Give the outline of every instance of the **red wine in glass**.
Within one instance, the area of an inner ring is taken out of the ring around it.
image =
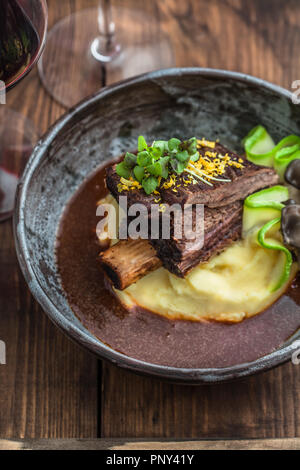
[[[37,139],[37,135],[31,121],[27,118],[8,108],[5,103],[5,93],[20,81],[32,68],[40,56],[45,42],[47,27],[47,7],[46,0],[0,0],[0,221],[7,219],[11,214],[13,209],[15,192],[19,177],[31,152],[33,146]]]
[[[0,79],[3,83],[2,88],[5,83],[6,88],[10,87],[19,80],[21,76],[26,74],[34,61],[36,55],[39,50],[40,38],[38,33],[29,17],[26,13],[22,6],[22,2],[15,0],[0,0]]]

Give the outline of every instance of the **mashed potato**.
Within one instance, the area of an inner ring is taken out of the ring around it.
[[[238,322],[259,313],[281,296],[286,286],[271,294],[269,288],[273,275],[283,253],[262,248],[250,239],[238,241],[219,255],[211,259],[208,263],[199,265],[184,279],[178,278],[163,268],[156,270],[123,291],[115,291],[120,300],[128,308],[137,305],[171,319],[198,320],[208,320]],[[297,268],[295,262],[291,274],[291,279],[295,276]]]

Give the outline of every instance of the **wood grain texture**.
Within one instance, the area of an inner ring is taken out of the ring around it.
[[[0,365],[0,438],[93,438],[100,434],[104,437],[181,438],[282,438],[300,436],[300,366],[285,365],[270,372],[235,383],[220,386],[192,387],[178,386],[136,376],[107,364],[103,365],[101,385],[98,380],[98,361],[72,343],[53,326],[30,295],[17,264],[14,252],[11,223],[0,224],[0,338],[7,343],[7,365]],[[172,40],[177,65],[222,68],[250,73],[289,88],[293,80],[300,79],[300,56],[297,51],[300,38],[300,4],[295,0],[185,0],[154,0],[147,2],[140,0],[122,0],[128,6],[140,6],[157,18],[156,30],[168,34]],[[8,95],[8,105],[30,117],[42,134],[65,110],[53,101],[41,86],[36,69]],[[78,9],[97,5],[97,0],[48,0],[51,25],[64,16]],[[202,443],[189,445],[230,447],[235,445],[260,446],[299,446],[299,441],[272,441],[263,443],[252,441],[234,445],[231,440],[224,443]],[[68,446],[65,442],[47,443],[27,441],[9,444],[27,448],[38,446]],[[107,83],[117,80],[118,76],[107,69]],[[121,442],[106,445],[132,445]]]
[[[221,438],[259,438],[300,436],[300,368],[289,363],[270,372],[235,383],[217,386],[197,387],[187,387],[168,384],[133,375],[106,364],[103,368],[101,437]],[[296,50],[300,39],[300,4],[295,0],[282,1],[278,0],[190,0],[182,1],[169,0],[156,3],[157,15],[162,29],[172,37],[177,66],[197,66],[228,69],[252,74],[290,89],[292,81],[300,78],[300,57]]]
[[[300,367],[288,364],[277,369],[239,382],[219,385],[199,387],[172,385],[142,377],[138,377],[110,366],[104,365],[102,407],[102,437],[119,437],[208,438],[225,438],[229,439],[248,438],[289,437],[300,436],[300,419],[298,410],[300,402]]]
[[[190,441],[184,440],[169,441],[165,440],[137,440],[115,439],[87,439],[83,440],[75,439],[64,439],[50,440],[46,439],[32,440],[0,440],[0,451],[3,450],[94,450],[127,451],[132,450],[136,451],[145,450],[167,450],[175,452],[179,450],[184,451],[209,450],[300,450],[300,438],[292,439],[278,439],[246,440],[211,440],[194,440]]]
[[[96,360],[64,336],[48,319],[31,296],[19,269],[15,254],[11,222],[0,223],[0,339],[5,341],[7,350],[7,365],[0,365],[0,437],[25,437],[29,438],[48,437],[97,437],[98,400],[97,393],[98,364]],[[7,105],[32,119],[41,134],[66,110],[53,102],[41,86],[36,69],[7,95]],[[50,24],[66,14],[80,2],[56,1],[50,0]]]

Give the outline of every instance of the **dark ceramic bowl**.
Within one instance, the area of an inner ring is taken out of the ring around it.
[[[54,245],[59,220],[67,202],[85,179],[97,167],[122,153],[123,149],[134,146],[138,135],[143,134],[151,140],[156,137],[167,138],[172,134],[187,137],[194,135],[210,137],[219,136],[223,142],[235,150],[239,150],[242,137],[257,123],[265,125],[274,137],[279,139],[290,133],[300,134],[300,108],[292,104],[290,92],[259,79],[233,72],[195,68],[185,69],[172,69],[151,73],[108,87],[80,104],[65,115],[53,126],[36,147],[27,166],[19,186],[14,220],[16,247],[21,268],[32,293],[55,324],[76,341],[100,357],[132,371],[177,382],[198,384],[212,382],[219,382],[247,376],[271,368],[291,359],[291,354],[299,347],[298,332],[277,350],[252,362],[219,369],[193,369],[162,366],[134,359],[112,349],[92,335],[78,320],[68,305],[59,282],[54,253]]]

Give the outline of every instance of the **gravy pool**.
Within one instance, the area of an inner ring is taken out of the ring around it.
[[[275,350],[300,327],[300,277],[296,278],[283,296],[262,313],[238,323],[199,322],[180,320],[170,320],[140,308],[126,310],[107,288],[97,260],[100,249],[95,230],[99,220],[96,216],[96,203],[107,194],[104,183],[104,169],[102,168],[92,175],[80,188],[66,207],[59,226],[56,250],[57,260],[62,286],[70,306],[83,325],[102,341],[114,349],[134,358],[158,364],[176,367],[196,368],[223,367],[252,361]]]

